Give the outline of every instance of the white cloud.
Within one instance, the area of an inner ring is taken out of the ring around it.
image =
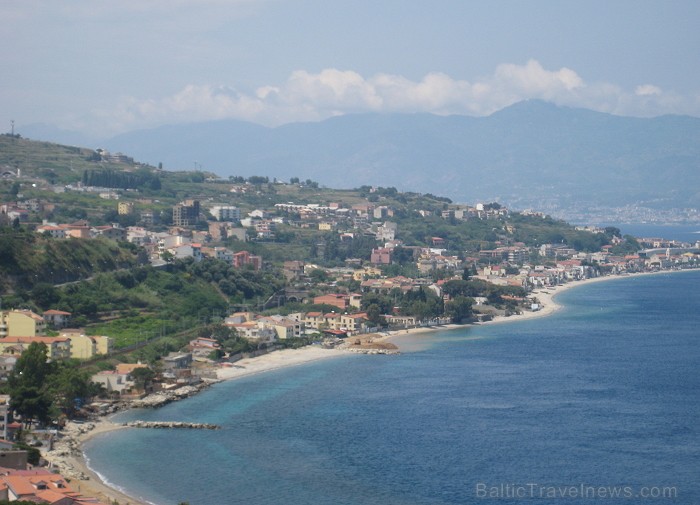
[[[635,88],[635,94],[638,96],[646,96],[661,95],[663,91],[659,87],[649,84],[640,85]]]
[[[417,82],[398,75],[386,74],[364,77],[357,72],[330,68],[314,74],[300,69],[292,73],[285,83],[262,86],[249,93],[243,93],[230,86],[188,85],[173,95],[161,98],[143,99],[127,98],[112,110],[95,111],[95,115],[119,131],[168,123],[229,118],[245,120],[273,126],[294,121],[313,121],[351,112],[426,112],[438,114],[486,115],[524,99],[541,99],[562,105],[581,107],[623,115],[650,116],[668,113],[699,113],[698,97],[684,97],[667,93],[652,84],[639,85],[631,93],[611,83],[588,83],[572,69],[547,70],[537,61],[531,60],[522,65],[508,63],[497,66],[493,74],[472,82],[454,79],[444,73],[429,73]]]

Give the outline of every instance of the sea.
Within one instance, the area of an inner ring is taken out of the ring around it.
[[[114,486],[153,504],[339,505],[574,504],[700,504],[700,270],[620,278],[576,287],[556,296],[562,308],[549,317],[405,336],[400,341],[401,355],[348,355],[220,383],[195,397],[157,409],[127,411],[114,420],[173,420],[219,424],[222,430],[121,430],[91,439],[85,447],[89,465]]]
[[[623,235],[630,235],[641,238],[661,238],[685,242],[690,244],[694,244],[700,240],[700,224],[688,225],[690,224],[676,225],[640,224],[610,223],[598,225],[601,226],[614,226],[620,229]]]

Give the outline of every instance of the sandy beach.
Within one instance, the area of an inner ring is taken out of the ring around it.
[[[83,452],[83,445],[91,438],[113,431],[127,428],[119,424],[114,423],[106,418],[101,418],[94,422],[81,424],[71,422],[64,428],[62,439],[56,443],[54,449],[48,454],[47,458],[52,464],[52,468],[58,469],[61,474],[68,479],[73,490],[85,496],[97,498],[106,505],[151,505],[147,502],[138,500],[104,483],[100,477],[88,467]]]
[[[64,431],[64,438],[70,446],[70,450],[62,449],[69,454],[52,459],[60,470],[74,476],[70,481],[76,491],[102,499],[105,503],[111,505],[116,502],[120,505],[149,505],[148,503],[133,498],[103,483],[99,476],[88,468],[82,451],[83,443],[96,436],[119,429],[127,429],[105,418],[90,423],[95,427],[71,423]],[[244,359],[217,369],[218,380],[232,380],[269,371],[352,354],[347,350],[322,348],[318,346],[308,346],[300,349],[285,349],[256,357]],[[478,325],[517,321],[547,316],[557,311],[560,307],[554,299],[557,295],[572,288],[592,283],[631,277],[635,275],[649,275],[649,272],[622,276],[606,276],[572,282],[554,287],[541,288],[531,292],[530,298],[536,298],[541,307],[539,311],[525,311],[521,314],[508,317],[497,317],[492,320]],[[471,325],[448,324],[437,326],[413,328],[377,334],[370,336],[374,342],[390,341],[400,343],[400,337],[410,335],[455,329]],[[659,273],[669,273],[667,270]]]
[[[243,359],[234,363],[229,366],[223,366],[217,370],[217,377],[221,380],[230,380],[277,369],[309,363],[323,359],[335,358],[347,354],[340,350],[323,348],[316,346],[309,346],[298,349],[286,349],[273,352],[256,357]]]

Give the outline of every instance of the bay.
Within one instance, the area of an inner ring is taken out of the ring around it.
[[[409,351],[397,356],[349,356],[281,370],[219,384],[197,396],[159,409],[124,413],[120,419],[175,420],[222,424],[222,431],[174,430],[124,430],[93,439],[85,446],[90,465],[109,481],[131,493],[160,505],[189,501],[192,505],[249,504],[399,504],[534,503],[557,497],[564,503],[616,502],[600,495],[601,489],[632,493],[626,502],[639,503],[642,494],[671,493],[675,498],[644,498],[643,503],[699,504],[700,419],[700,290],[700,271],[624,278],[585,285],[562,293],[556,300],[565,307],[550,317],[412,336],[400,345]]]

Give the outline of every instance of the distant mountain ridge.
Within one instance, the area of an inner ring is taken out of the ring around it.
[[[498,201],[520,208],[548,208],[565,205],[617,207],[634,203],[657,208],[700,207],[700,118],[681,116],[633,118],[553,105],[540,100],[520,102],[486,117],[442,116],[427,114],[362,114],[341,116],[314,123],[296,123],[270,128],[240,121],[226,120],[167,126],[122,134],[104,142],[104,147],[156,165],[161,161],[167,169],[191,169],[197,166],[225,177],[232,175],[265,175],[285,180],[291,177],[309,178],[331,187],[346,188],[364,185],[393,186],[403,191],[428,192],[448,196],[456,201]]]

